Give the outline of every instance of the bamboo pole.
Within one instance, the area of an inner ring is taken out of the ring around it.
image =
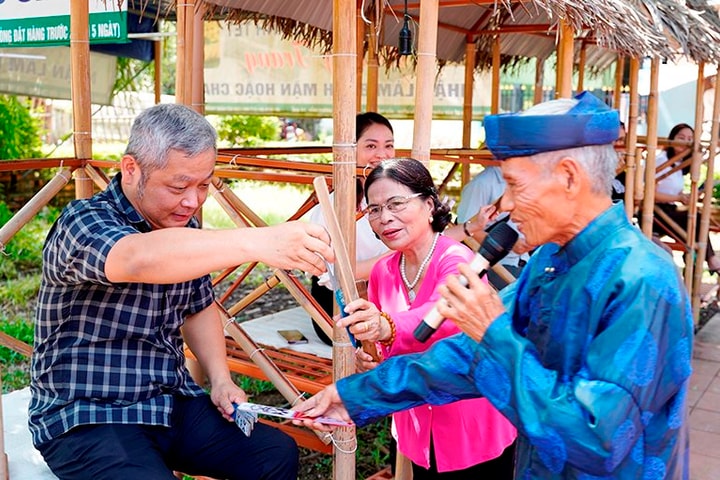
[[[9,480],[9,470],[8,457],[5,450],[4,433],[3,415],[2,406],[2,397],[0,397],[0,456],[1,454],[0,463],[0,480]],[[0,376],[0,392],[2,387],[1,374]]]
[[[184,98],[185,86],[187,81],[186,76],[188,65],[186,65],[186,56],[185,52],[187,47],[186,20],[187,10],[183,3],[176,8],[176,60],[175,83],[175,93],[176,103],[181,104],[187,104]]]
[[[471,129],[473,117],[473,100],[474,78],[475,50],[475,44],[470,36],[466,38],[465,58],[463,108],[463,123],[462,148],[471,148]],[[461,185],[466,185],[470,180],[470,164],[462,164],[461,171]]]
[[[630,191],[635,195],[630,198],[626,189],[625,200],[626,212],[629,218],[633,217],[635,208],[634,205],[639,205],[643,197],[643,191],[642,184],[643,174],[642,167],[639,161],[639,151],[636,147],[637,141],[637,127],[639,108],[639,95],[638,88],[640,59],[634,58],[630,58],[630,65],[629,88],[629,109],[626,140],[626,149],[627,175],[626,182],[634,181]]]
[[[280,279],[275,274],[272,277],[265,279],[265,281],[244,297],[229,308],[227,309],[229,316],[235,316],[256,300],[276,286],[280,283]]]
[[[70,31],[71,39],[70,43],[71,57],[71,82],[73,113],[73,137],[75,157],[83,160],[92,159],[91,89],[89,39],[89,3],[84,0],[71,0],[71,27]],[[81,168],[75,171],[75,187],[76,198],[87,198],[93,195],[92,182]]]
[[[350,258],[347,252],[346,243],[341,232],[338,220],[334,213],[325,177],[317,176],[313,182],[325,223],[330,236],[335,255],[334,272],[346,303],[359,299],[359,295],[355,282]],[[382,361],[373,342],[362,341],[363,351],[371,356],[377,362]],[[343,345],[350,345],[347,332],[336,327],[333,338]]]
[[[651,60],[650,89],[648,99],[647,124],[647,135],[645,169],[645,186],[644,197],[642,205],[642,231],[648,238],[652,237],[653,216],[655,201],[655,189],[657,134],[658,102],[658,87],[659,59],[656,57]]]
[[[492,47],[492,67],[491,90],[491,101],[490,110],[493,115],[499,113],[500,95],[500,62],[501,58],[500,53],[501,48],[500,39],[500,35],[494,35]]]
[[[162,89],[162,59],[164,39],[159,39],[153,42],[154,58],[154,104],[156,105],[161,103]]]
[[[718,153],[718,142],[720,139],[720,88],[716,87],[720,84],[720,70],[718,70],[715,81],[714,98],[712,117],[711,136],[708,148],[708,157],[703,202],[703,207],[700,224],[698,256],[700,259],[704,259],[706,254],[708,238],[713,196],[712,193],[715,185],[714,174],[714,162],[715,158]],[[700,304],[701,297],[702,269],[697,269],[694,278],[692,305],[694,324],[697,325],[699,320]]]
[[[580,55],[578,67],[578,82],[576,91],[580,92],[584,91],[584,87],[585,69],[586,64],[587,44],[583,41],[581,45]]]
[[[335,189],[334,204],[342,233],[348,241],[348,255],[355,260],[355,243],[356,239],[354,215],[356,208],[355,168],[356,164],[356,146],[355,129],[356,113],[355,102],[358,85],[354,72],[357,59],[356,24],[354,17],[356,2],[352,0],[333,0],[333,117],[334,127],[333,150],[333,184]],[[338,480],[355,480],[355,458],[353,446],[357,445],[354,427],[341,427],[334,433],[333,466],[333,479]],[[339,348],[333,346],[333,375],[336,380],[354,373],[355,369],[354,354],[351,349]]]
[[[417,63],[416,74],[415,119],[414,123],[412,157],[422,162],[425,166],[429,166],[430,154],[430,146],[433,100],[434,96],[434,83],[436,63],[437,35],[439,8],[438,0],[426,0],[420,3],[420,23],[418,35]]]
[[[101,170],[89,164],[84,166],[84,170],[87,175],[100,190],[105,190],[110,182],[110,180],[105,173]]]
[[[215,304],[219,313],[218,317],[226,333],[231,336],[234,340],[260,369],[263,373],[273,384],[281,395],[293,406],[297,404],[305,396],[288,379],[285,375],[264,352],[263,348],[256,344],[252,339],[225,309],[217,301]],[[325,444],[329,444],[330,438],[325,434],[320,432],[314,431],[318,438]]]
[[[700,173],[700,167],[703,160],[702,155],[701,139],[704,104],[703,100],[704,86],[704,62],[699,62],[698,67],[698,73],[696,85],[695,114],[694,144],[690,172],[690,196],[688,206],[687,241],[689,248],[685,256],[685,282],[692,299],[698,292],[693,291],[693,271],[698,270],[702,274],[704,258],[696,255],[697,239],[696,235],[697,225],[697,207],[699,195],[698,189]]]
[[[4,250],[5,246],[12,237],[42,209],[56,194],[60,192],[71,179],[73,170],[69,168],[63,168],[57,172],[55,176],[40,190],[18,211],[11,217],[9,221],[0,228],[0,255]]]
[[[619,55],[616,61],[615,81],[615,85],[613,95],[613,107],[618,110],[620,107],[621,96],[623,84],[623,77],[625,61],[625,57]]]
[[[557,98],[570,98],[572,95],[572,81],[574,50],[574,31],[571,25],[562,18],[560,21],[560,39],[558,49]]]
[[[538,57],[536,60],[536,62],[534,90],[533,104],[535,105],[541,103],[543,100],[543,95],[544,91],[543,87],[544,79],[544,66],[545,60],[543,57],[542,59]]]
[[[259,262],[252,262],[247,264],[240,274],[233,280],[231,284],[217,300],[222,304],[223,304],[229,299],[232,294],[242,283],[257,266]],[[220,283],[231,273],[236,270],[239,266],[234,266],[236,267],[226,269],[212,279],[213,287],[217,286]]]
[[[192,80],[190,88],[191,107],[200,114],[205,115],[204,86],[204,15],[207,8],[207,4],[201,0],[193,13],[192,21],[193,19],[192,29],[193,33],[192,50]]]
[[[93,183],[92,179],[88,175],[84,168],[79,168],[74,171],[73,174],[75,181],[75,196],[77,199],[88,198],[92,196],[94,192],[93,189]]]
[[[194,78],[193,71],[195,67],[194,62],[195,34],[195,10],[197,6],[195,0],[185,0],[183,7],[186,11],[184,19],[185,24],[184,29],[186,46],[184,50],[185,60],[185,71],[181,72],[187,77],[184,85],[184,89],[182,93],[183,97],[183,104],[190,106],[192,105],[193,91],[193,84]]]

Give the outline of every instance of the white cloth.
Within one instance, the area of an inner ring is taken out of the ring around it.
[[[684,191],[684,180],[682,170],[678,169],[665,178],[657,182],[656,189],[657,192],[669,195],[678,195]],[[667,153],[664,151],[660,151],[656,157],[656,165],[660,166],[668,160]],[[668,166],[656,174],[657,178],[669,170],[672,167]]]
[[[494,166],[490,166],[485,168],[482,172],[477,175],[463,188],[459,205],[457,211],[457,223],[463,223],[469,220],[478,213],[481,207],[494,203],[505,192],[506,184],[502,176],[500,167]],[[510,266],[517,267],[521,259],[525,261],[530,257],[527,253],[520,255],[511,251],[507,256],[500,260],[499,264]],[[511,219],[507,223],[523,237]]]
[[[28,426],[28,407],[30,399],[30,391],[28,387],[23,389],[14,391],[2,396],[3,420],[5,447],[9,463],[9,477],[13,480],[33,480],[58,479],[49,469],[39,451],[34,448]]]

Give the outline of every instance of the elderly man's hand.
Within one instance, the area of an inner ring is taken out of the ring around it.
[[[313,418],[323,416],[351,423],[352,421],[340,398],[335,384],[331,384],[309,399],[293,407],[292,410],[302,412],[305,416],[311,418],[293,420],[294,424],[322,431],[331,431],[338,427],[321,424],[313,421]]]
[[[505,311],[504,305],[494,289],[480,280],[477,274],[473,272],[467,264],[460,264],[459,273],[469,280],[467,288],[461,284],[457,276],[450,276],[446,284],[440,287],[439,291],[444,300],[438,303],[438,312],[445,318],[452,320],[464,332],[476,341],[481,341],[487,329],[492,322]]]

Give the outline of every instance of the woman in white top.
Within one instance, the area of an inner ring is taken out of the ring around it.
[[[388,119],[376,112],[366,112],[357,115],[356,120],[357,165],[364,168],[367,173],[386,159],[393,158],[395,154],[393,129]],[[366,280],[376,260],[390,250],[375,236],[368,222],[367,217],[363,215],[356,223],[356,268],[355,275],[357,280]],[[316,301],[320,304],[329,316],[333,317],[333,292],[325,286],[326,278],[312,277],[311,294]],[[364,175],[358,178],[356,197],[358,213],[362,212],[365,207],[363,192]],[[310,213],[309,219],[312,223],[325,224],[320,209],[316,206]],[[326,343],[330,345],[331,341],[319,326],[313,321],[313,327],[320,338]]]
[[[678,169],[656,182],[655,197],[656,205],[676,223],[685,229],[688,222],[688,208],[678,208],[679,204],[687,207],[691,195],[684,192],[684,174],[689,173],[689,166],[682,169]],[[668,147],[657,155],[656,164],[661,166],[669,160],[676,159],[675,161],[663,168],[656,174],[659,178],[692,155],[692,148],[686,144]],[[692,127],[684,123],[673,126],[668,136],[669,140],[693,142],[694,138],[694,131]],[[707,241],[706,260],[710,273],[717,273],[720,269],[720,259],[716,255],[709,237]],[[673,231],[671,227],[663,224],[663,220],[657,216],[653,228],[660,235],[666,234],[668,230]]]

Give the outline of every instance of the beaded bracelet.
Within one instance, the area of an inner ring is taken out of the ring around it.
[[[469,232],[468,227],[468,221],[467,221],[463,223],[463,230],[466,236],[470,237],[474,236]]]
[[[386,340],[381,340],[380,343],[386,347],[390,347],[393,343],[395,341],[397,332],[396,333],[396,328],[395,324],[390,315],[386,313],[381,311],[379,315],[387,320],[390,327],[391,331],[390,337]]]

